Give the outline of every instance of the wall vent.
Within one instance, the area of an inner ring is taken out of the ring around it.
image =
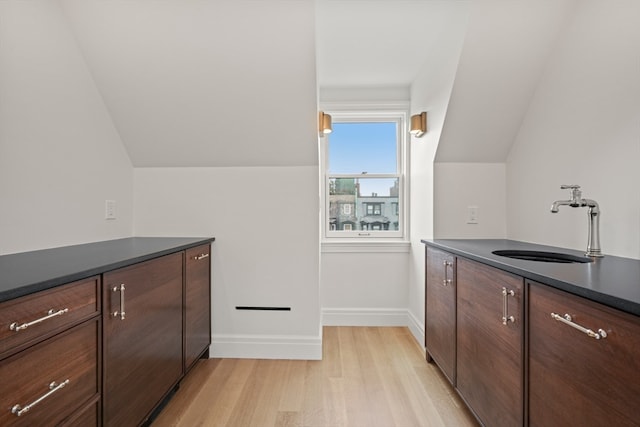
[[[291,311],[291,307],[281,307],[251,306],[235,306],[236,310],[243,310],[264,311]]]

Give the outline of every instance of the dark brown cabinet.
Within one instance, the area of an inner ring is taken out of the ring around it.
[[[103,368],[104,382],[103,403],[104,425],[122,427],[139,425],[180,379],[183,373],[183,252],[179,252],[106,273],[103,277],[103,295],[104,353]]]
[[[426,357],[429,362],[433,359],[451,383],[455,385],[456,377],[456,260],[453,255],[427,246],[426,252],[425,331]]]
[[[185,285],[184,296],[185,300],[184,307],[185,320],[184,325],[184,365],[185,373],[208,349],[211,341],[210,290],[210,270],[211,266],[210,245],[203,245],[195,248],[188,249],[185,254]]]
[[[100,393],[100,378],[101,340],[99,288],[100,278],[96,276],[62,286],[54,290],[48,290],[0,303],[0,380],[0,426],[36,426],[72,425],[72,421],[83,415],[86,407],[91,404],[99,413]]]
[[[607,426],[639,426],[640,419],[640,320],[636,317],[568,293],[535,283],[529,283],[529,425],[533,427],[554,425]]]
[[[1,256],[0,305],[0,426],[115,426],[120,427],[146,424],[199,358],[207,357],[211,339],[211,238],[132,237],[5,256]]]
[[[500,270],[463,258],[457,258],[457,360],[456,385],[460,394],[481,422],[488,426],[522,426],[524,419],[524,374],[523,279]]]

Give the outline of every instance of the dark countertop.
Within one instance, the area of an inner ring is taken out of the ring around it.
[[[549,251],[567,253],[583,257],[585,252],[568,249],[503,239],[423,239],[422,243],[504,270],[537,282],[551,286],[635,315],[640,316],[640,260],[605,255],[591,263],[580,264],[576,263],[569,264],[532,261],[513,259],[492,254],[493,250],[522,250]]]
[[[213,242],[215,238],[145,237],[127,238],[61,247],[0,256],[0,302],[8,300],[92,276],[185,249]]]

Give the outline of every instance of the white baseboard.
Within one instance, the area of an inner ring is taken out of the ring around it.
[[[322,324],[325,326],[408,326],[408,309],[371,308],[324,308],[322,311]]]
[[[210,358],[240,358],[263,359],[283,359],[316,360],[322,360],[322,336],[295,336],[265,335],[232,335],[214,334],[212,338],[212,342],[210,350]]]
[[[322,336],[320,331],[318,336],[245,335],[213,334],[210,352],[210,358],[232,358],[277,359],[322,360]],[[424,324],[407,309],[396,309],[330,308],[324,308],[322,312],[322,325],[327,326],[375,326],[379,327],[392,326],[401,326],[408,327],[411,333],[419,344],[424,348]]]
[[[425,328],[424,323],[414,316],[414,314],[410,311],[407,312],[408,318],[408,327],[410,331],[416,340],[422,348],[425,348]]]

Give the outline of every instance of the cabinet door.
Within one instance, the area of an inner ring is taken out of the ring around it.
[[[122,427],[139,425],[182,376],[182,253],[180,252],[110,272],[104,275],[104,375],[103,412],[105,425]],[[125,315],[121,316],[123,307]]]
[[[427,246],[426,251],[426,281],[425,338],[427,358],[432,357],[452,384],[455,384],[456,331],[456,291],[455,268],[455,257],[447,253]]]
[[[529,283],[529,426],[571,425],[580,426],[639,426],[640,420],[640,319],[582,298],[538,284]],[[564,317],[568,313],[572,322],[601,335],[599,329],[605,330],[606,338],[595,339],[582,331],[552,317],[552,313]]]
[[[185,371],[189,369],[193,364],[209,347],[211,339],[210,300],[210,267],[211,263],[210,252],[210,244],[186,250],[185,300]]]
[[[470,260],[458,258],[457,266],[457,387],[460,394],[483,424],[489,426],[522,426],[524,409],[523,360],[523,279],[519,277]]]

